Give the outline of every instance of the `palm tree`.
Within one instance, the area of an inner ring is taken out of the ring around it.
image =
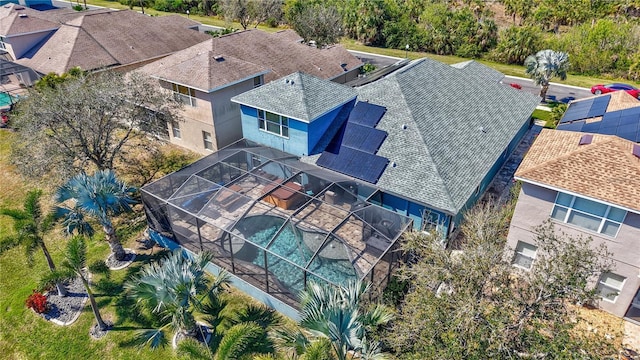
[[[93,235],[94,231],[90,224],[85,220],[85,215],[97,219],[104,231],[113,255],[118,260],[125,260],[126,253],[116,234],[111,218],[125,212],[132,212],[131,205],[136,202],[132,197],[136,189],[128,186],[118,179],[112,170],[99,170],[91,176],[84,173],[78,174],[58,189],[55,195],[55,200],[58,205],[56,209],[56,216],[64,218],[64,225],[67,233],[71,234],[75,232],[89,236]]]
[[[0,209],[0,214],[11,217],[14,221],[14,225],[15,235],[6,236],[0,239],[0,254],[14,246],[21,245],[25,247],[28,264],[31,266],[33,262],[33,254],[39,246],[45,257],[49,268],[51,272],[55,272],[56,268],[44,241],[43,234],[52,228],[53,220],[51,216],[45,216],[43,217],[40,204],[40,198],[43,193],[39,190],[32,190],[27,193],[22,210],[16,209]],[[66,296],[66,290],[62,282],[55,282],[59,296]]]
[[[66,274],[61,275],[67,278],[79,277],[83,284],[88,295],[92,311],[99,327],[103,331],[107,329],[108,327],[100,315],[97,304],[94,297],[84,270],[86,266],[86,244],[81,236],[76,236],[71,238],[67,245],[65,256],[62,266],[66,272]]]
[[[565,80],[567,75],[567,71],[570,65],[568,53],[562,52],[558,52],[548,49],[537,52],[535,55],[531,55],[526,58],[524,64],[526,68],[525,73],[531,77],[536,85],[541,85],[540,97],[545,101],[550,81],[554,77],[558,76],[561,80]]]
[[[276,335],[282,347],[297,355],[305,354],[311,349],[318,350],[310,345],[319,340],[326,341],[330,343],[333,352],[338,360],[344,360],[357,358],[364,359],[383,359],[384,355],[380,351],[377,343],[367,339],[367,333],[388,322],[392,319],[392,313],[382,305],[377,305],[368,310],[363,309],[360,302],[363,294],[367,292],[370,286],[360,282],[351,282],[346,286],[337,288],[327,284],[322,285],[311,282],[301,295],[300,326],[302,330],[292,330],[277,331]]]
[[[216,297],[230,281],[227,272],[221,272],[213,281],[209,281],[204,269],[213,256],[209,253],[202,253],[193,257],[188,255],[182,249],[176,249],[161,261],[144,266],[139,274],[125,283],[125,287],[132,298],[136,300],[139,305],[158,315],[165,323],[161,328],[145,330],[140,334],[140,338],[153,349],[166,343],[164,332],[166,328],[171,328],[176,333],[182,334],[188,337],[193,337],[197,334],[198,328],[193,312],[202,308],[204,298],[208,296]]]
[[[193,340],[183,341],[178,346],[178,355],[186,355],[194,359],[207,359],[226,360],[254,358],[260,355],[264,358],[275,359],[267,356],[274,355],[274,344],[267,334],[270,328],[281,323],[281,319],[275,310],[266,307],[251,304],[236,312],[230,313],[226,309],[228,302],[217,295],[209,293],[207,300],[200,311],[204,315],[203,320],[211,328],[212,338],[208,346]]]

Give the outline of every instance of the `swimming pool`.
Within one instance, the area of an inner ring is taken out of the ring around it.
[[[15,98],[4,92],[0,92],[0,107],[10,106],[11,104],[15,102]]]
[[[310,250],[303,240],[303,236],[317,236],[326,237],[326,233],[305,231],[288,223],[269,247],[270,252],[267,252],[267,268],[291,293],[296,294],[304,289],[304,272],[300,267],[304,268],[311,258],[314,252]],[[285,219],[279,217],[267,215],[259,215],[245,218],[239,221],[235,228],[249,241],[265,248],[278,231],[285,223]],[[344,257],[331,259],[317,256],[309,266],[308,270],[338,285],[357,278],[357,274],[346,253],[346,248],[344,248]],[[249,262],[264,268],[264,251],[246,245],[235,254],[238,259]]]

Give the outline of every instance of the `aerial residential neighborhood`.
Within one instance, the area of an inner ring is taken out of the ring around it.
[[[640,99],[637,92],[640,41],[624,33],[640,30],[639,5],[612,6],[576,1],[572,19],[562,4],[533,2],[530,13],[507,1],[471,2],[456,1],[320,2],[262,0],[167,3],[162,1],[95,3],[20,0],[0,3],[0,326],[0,353],[8,358],[345,359],[526,359],[640,359]],[[622,47],[597,48],[604,43],[585,38],[583,48],[575,47],[577,33],[608,34]]]

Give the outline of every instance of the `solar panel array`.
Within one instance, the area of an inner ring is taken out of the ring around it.
[[[376,153],[388,135],[387,132],[375,128],[386,111],[385,107],[364,102],[358,102],[352,110],[343,128],[335,136],[327,150],[323,152],[316,162],[317,165],[372,183],[376,183],[389,162],[387,158],[376,155]]]
[[[578,131],[582,132],[595,133],[607,135],[614,135],[635,142],[640,142],[640,106],[637,107],[605,113],[602,117],[602,120],[588,123],[584,120],[571,123],[559,124],[557,128],[559,130]]]
[[[606,95],[586,100],[571,103],[567,110],[565,112],[563,118],[559,121],[562,123],[596,117],[601,116],[605,114],[610,100],[610,95]]]

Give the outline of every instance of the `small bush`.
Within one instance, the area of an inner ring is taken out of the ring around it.
[[[49,308],[49,303],[48,305],[47,297],[40,293],[35,291],[27,298],[26,303],[27,307],[32,309],[39,314],[47,312]]]
[[[109,277],[109,274],[110,270],[106,264],[104,260],[97,260],[89,265],[88,268],[91,273],[98,274],[102,274],[108,277]]]
[[[72,8],[76,11],[82,11],[86,9],[81,5],[74,5]]]
[[[272,17],[269,17],[265,22],[266,25],[271,28],[275,28],[279,26],[278,21],[276,18]]]
[[[361,73],[365,74],[373,71],[377,69],[376,68],[375,65],[369,63],[365,63],[362,67],[361,69]]]

